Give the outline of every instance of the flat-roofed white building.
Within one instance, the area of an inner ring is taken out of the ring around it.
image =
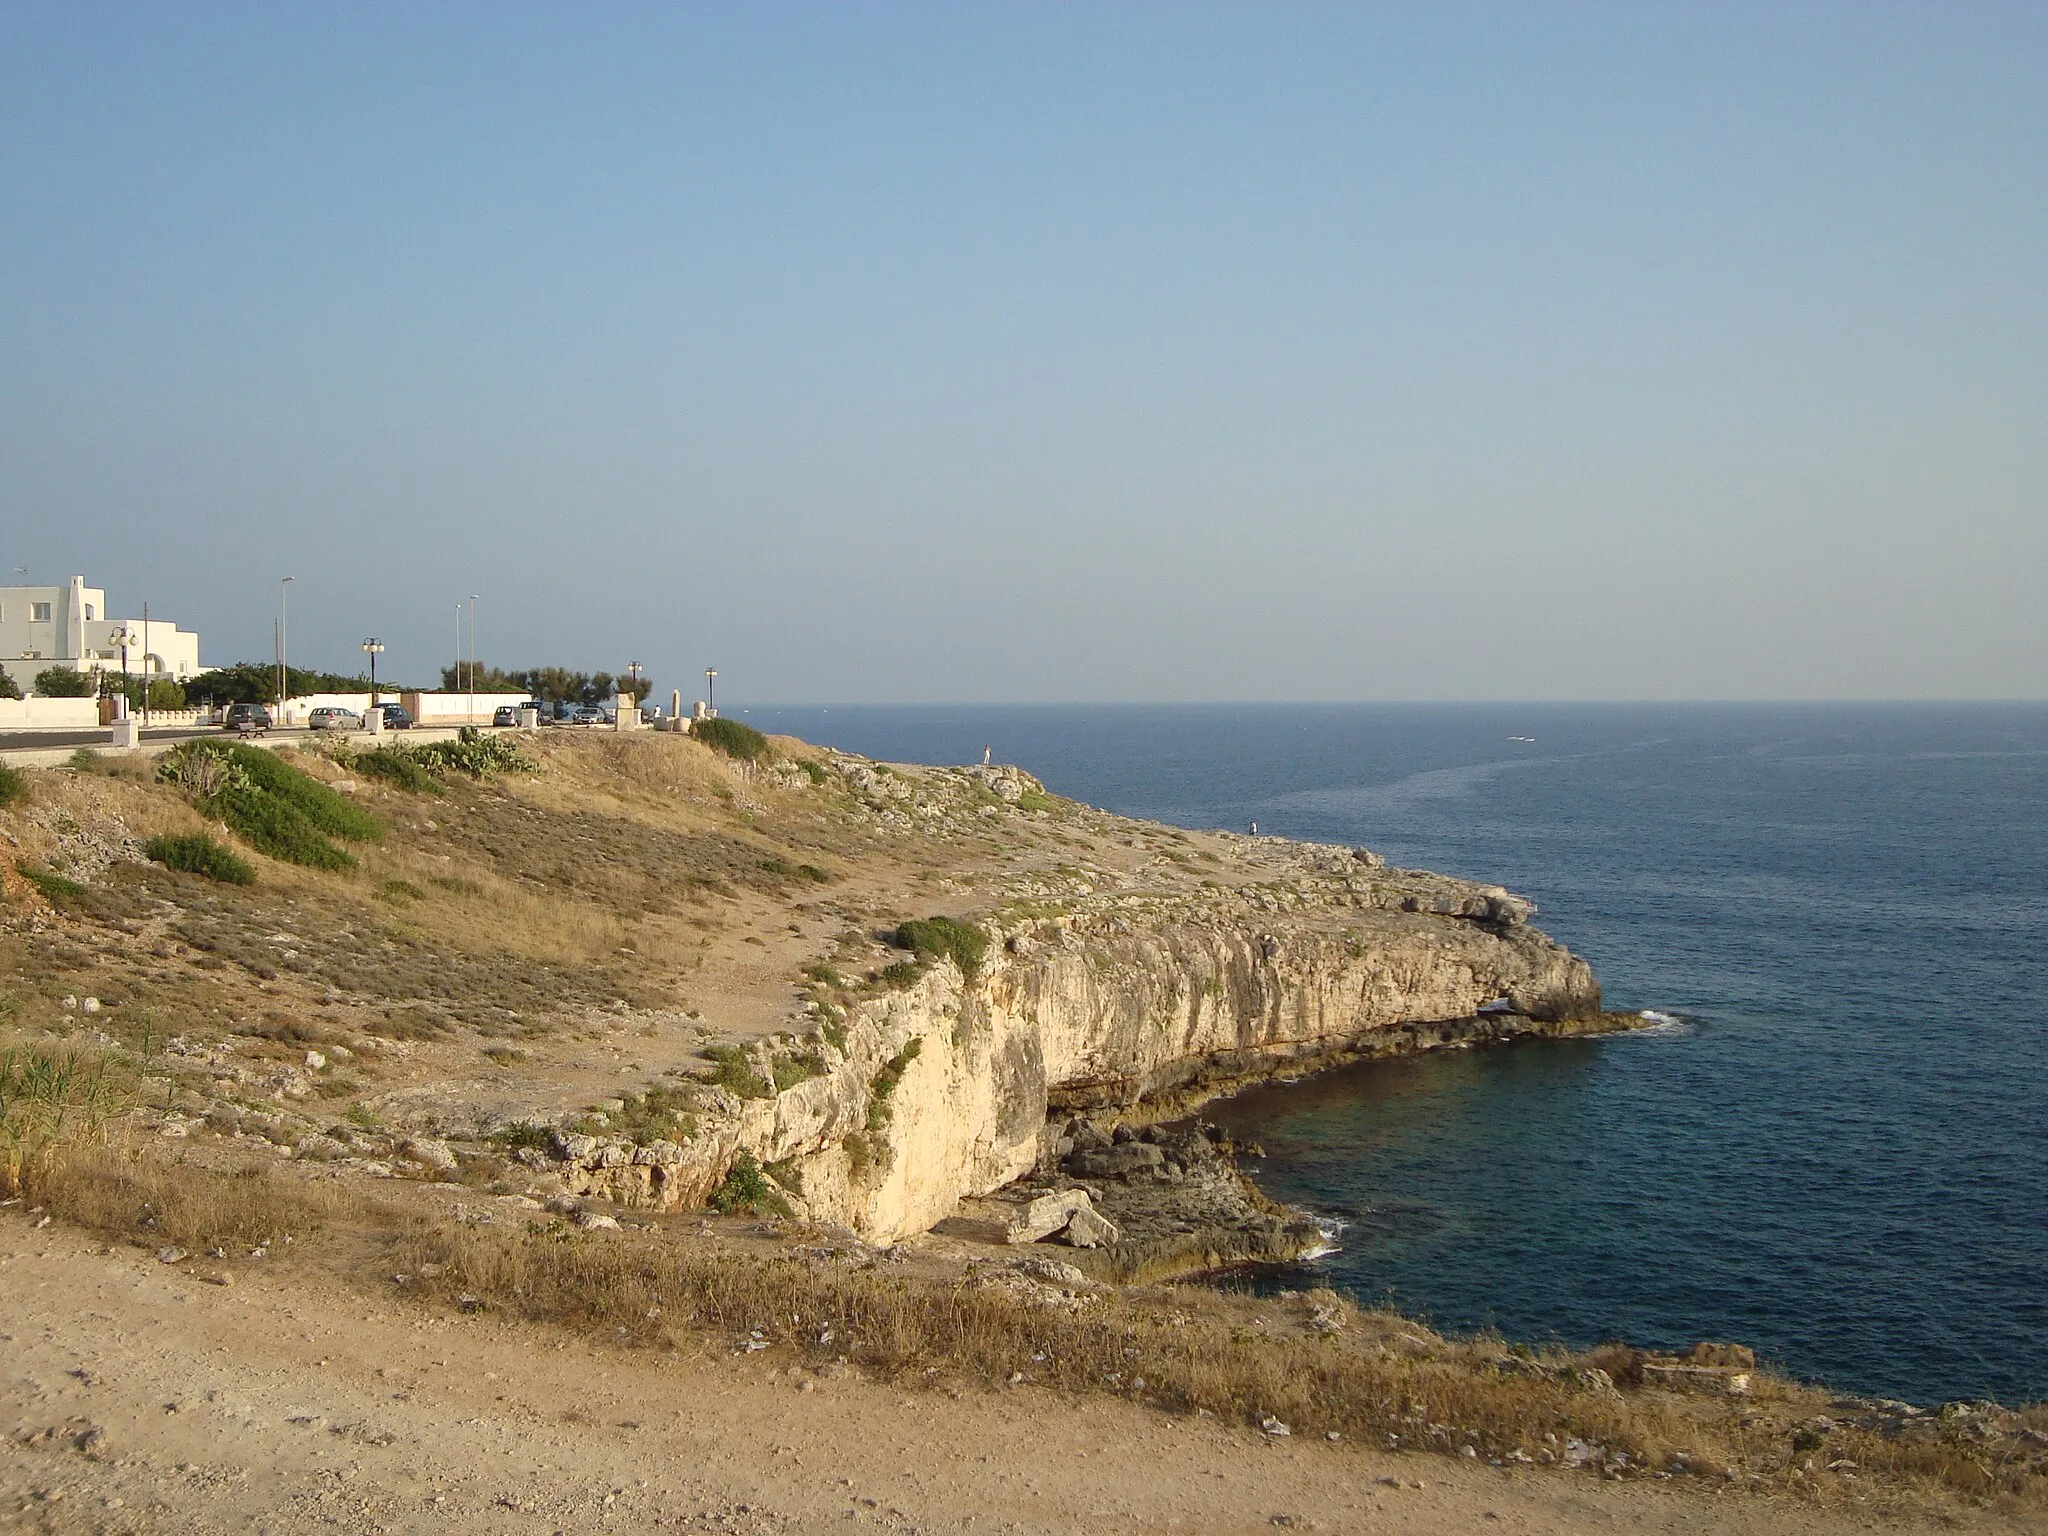
[[[124,636],[129,674],[185,680],[200,671],[199,637],[164,619],[110,618],[103,589],[86,587],[82,576],[73,576],[67,585],[0,587],[0,664],[28,694],[37,673],[54,666],[68,666],[80,671],[122,671]]]

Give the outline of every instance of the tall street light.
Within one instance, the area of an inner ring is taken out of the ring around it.
[[[715,680],[718,674],[715,668],[707,668],[705,674],[707,681],[707,713],[715,719],[717,713],[715,705]]]
[[[375,637],[369,637],[362,642],[361,649],[369,656],[370,678],[370,709],[374,712],[378,707],[378,693],[376,681],[376,656],[384,651],[385,647],[381,641]]]
[[[288,693],[288,587],[296,579],[291,574],[280,578],[279,661],[279,726],[283,725],[284,704]]]
[[[475,714],[476,670],[475,615],[475,606],[479,599],[479,594],[471,594],[469,600],[469,636],[468,699],[466,707],[467,712],[472,718]]]

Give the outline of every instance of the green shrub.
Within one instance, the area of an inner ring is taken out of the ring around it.
[[[34,690],[37,695],[47,698],[93,698],[99,693],[98,680],[93,674],[60,664],[38,672],[34,679]]]
[[[865,1136],[859,1133],[850,1133],[842,1139],[842,1146],[847,1155],[849,1171],[856,1178],[865,1173],[875,1160],[874,1148]]]
[[[333,870],[354,867],[353,857],[330,841],[330,837],[361,841],[381,838],[382,829],[372,816],[327,786],[285,763],[277,754],[245,744],[212,740],[185,743],[164,757],[157,772],[161,780],[180,786],[206,814],[215,816],[256,849],[272,857],[313,868]]]
[[[890,1122],[892,1115],[891,1097],[908,1067],[921,1053],[921,1037],[913,1037],[876,1075],[870,1085],[870,1100],[866,1120],[866,1128],[870,1134],[879,1134]]]
[[[716,1045],[705,1048],[704,1054],[715,1064],[714,1069],[704,1080],[725,1089],[741,1099],[771,1097],[774,1089],[752,1067],[747,1052],[736,1046]]]
[[[770,1181],[751,1151],[740,1150],[722,1182],[709,1195],[710,1206],[725,1214],[749,1214],[789,1217],[791,1210],[786,1200]]]
[[[354,867],[356,860],[326,837],[295,806],[258,791],[222,793],[205,807],[252,847],[273,858],[314,869],[338,870]]]
[[[790,1056],[778,1056],[772,1063],[771,1069],[775,1090],[779,1093],[799,1083],[824,1074],[825,1068],[822,1057],[814,1053],[801,1053]]]
[[[906,960],[884,967],[879,974],[882,983],[895,990],[905,990],[916,983],[922,974],[922,968],[915,960]]]
[[[480,780],[494,773],[533,771],[537,765],[520,751],[512,737],[485,734],[474,727],[464,726],[456,738],[403,749],[431,768],[444,768],[462,772]]]
[[[286,763],[274,752],[240,743],[214,743],[226,747],[257,789],[291,806],[318,831],[353,841],[380,840],[383,830],[373,817],[336,791]]]
[[[772,754],[767,738],[760,732],[738,721],[721,718],[693,721],[691,735],[706,746],[729,757],[751,763],[758,762]]]
[[[53,872],[26,865],[17,865],[18,871],[26,879],[53,905],[64,906],[87,895],[85,886]]]
[[[892,937],[896,945],[914,952],[920,959],[927,961],[943,957],[952,959],[964,976],[970,979],[976,975],[986,954],[990,939],[985,931],[976,926],[944,917],[932,917],[927,919],[907,921],[899,926]]]
[[[0,764],[0,809],[9,808],[26,798],[29,784],[28,776],[21,770]]]
[[[390,783],[396,787],[414,793],[437,795],[444,794],[443,787],[413,754],[402,748],[388,745],[350,755],[345,764],[354,772]]]
[[[147,857],[174,870],[199,875],[218,882],[239,885],[248,885],[254,882],[255,874],[251,865],[205,832],[180,835],[160,835],[145,841],[144,850]]]
[[[825,767],[817,761],[809,759],[800,759],[797,765],[815,786],[822,786],[828,782],[829,774]]]

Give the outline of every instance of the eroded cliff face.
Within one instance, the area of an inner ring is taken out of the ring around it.
[[[972,977],[947,959],[927,964],[910,986],[861,997],[823,1025],[813,1044],[826,1070],[767,1099],[740,1099],[721,1092],[690,1142],[636,1150],[580,1137],[567,1162],[572,1189],[665,1206],[702,1201],[743,1148],[776,1170],[804,1212],[883,1242],[926,1229],[952,1212],[961,1198],[993,1191],[1037,1164],[1052,1111],[1183,1103],[1230,1082],[1314,1062],[1524,1033],[1574,1033],[1599,1017],[1600,993],[1586,963],[1525,923],[1529,905],[1499,889],[1382,868],[1345,850],[1304,849],[1299,872],[1264,884],[1157,896],[1113,894],[1049,904],[1020,903],[982,920],[993,942]]]

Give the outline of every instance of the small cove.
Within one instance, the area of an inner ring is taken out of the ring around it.
[[[984,742],[1062,791],[1131,815],[1371,846],[1396,863],[1500,882],[1538,899],[1541,926],[1591,960],[1614,1006],[1665,1010],[1676,1023],[1638,1036],[1435,1054],[1259,1087],[1209,1111],[1270,1154],[1251,1170],[1269,1193],[1345,1222],[1339,1250],[1282,1283],[1334,1283],[1456,1331],[1490,1326],[1518,1339],[1682,1345],[1699,1338],[1738,1338],[1789,1369],[1853,1390],[1927,1401],[1982,1395],[2018,1400],[2048,1396],[2048,708],[2036,705],[1278,706],[759,710],[752,722],[882,757],[977,761]]]

